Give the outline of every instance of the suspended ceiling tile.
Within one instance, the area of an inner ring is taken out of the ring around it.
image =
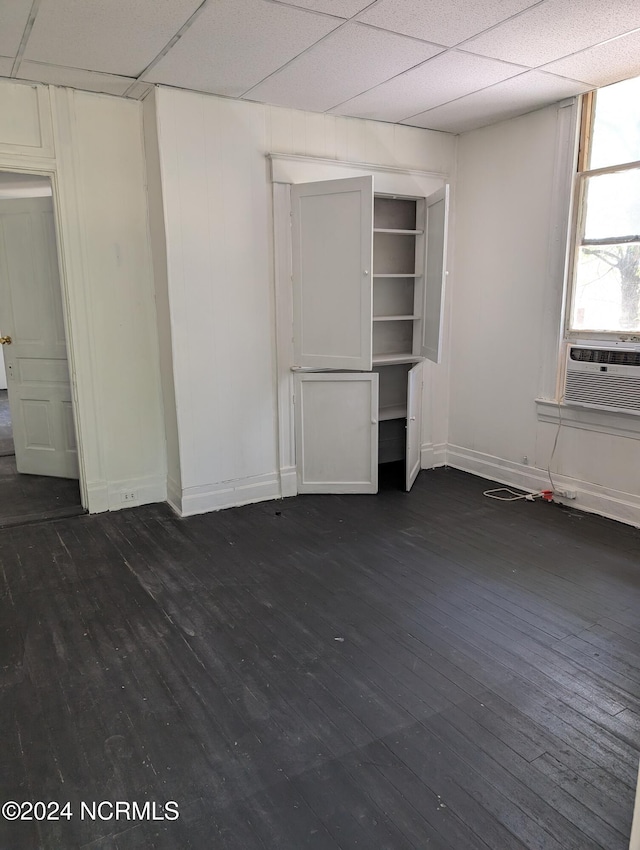
[[[145,80],[196,90],[238,97],[341,24],[344,20],[262,0],[219,0],[214,4],[206,6],[196,23],[145,77]]]
[[[582,0],[578,4],[573,0],[545,0],[547,1],[465,44],[465,50],[533,67],[537,67],[640,27],[640,7],[637,0],[619,0],[609,3],[598,0]]]
[[[622,36],[554,62],[544,67],[545,71],[583,81],[599,87],[640,75],[640,30],[632,34]]]
[[[34,0],[10,0],[0,4],[0,54],[4,57],[9,57],[17,54]]]
[[[442,48],[392,33],[355,23],[350,22],[246,94],[251,99],[289,107],[321,112],[400,73],[440,52]]]
[[[14,60],[9,57],[0,57],[0,76],[4,76],[8,77],[10,75],[13,65]]]
[[[530,71],[519,76],[445,104],[401,122],[414,126],[457,133],[461,133],[512,117],[526,113],[566,98],[582,93],[590,87],[581,83],[538,71]]]
[[[370,4],[373,0],[282,0],[285,4],[293,6],[326,13],[344,18],[349,18]]]
[[[130,78],[78,69],[47,65],[35,62],[23,61],[20,65],[17,76],[21,79],[80,89],[88,91],[122,95],[134,81]]]
[[[537,0],[484,0],[484,2],[469,2],[469,0],[382,0],[378,4],[358,15],[358,20],[390,30],[448,46],[452,46],[531,6]]]
[[[200,5],[200,0],[110,0],[42,0],[23,58],[48,64],[92,70],[127,76],[138,76],[166,45]]]
[[[379,120],[397,122],[410,116],[521,73],[526,69],[521,67],[456,51],[452,51],[435,57],[419,67],[406,72],[379,86],[342,104],[331,111],[337,114]]]

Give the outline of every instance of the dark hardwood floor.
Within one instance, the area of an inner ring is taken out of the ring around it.
[[[305,496],[181,520],[162,505],[7,529],[0,532],[0,712],[2,800],[70,802],[70,820],[9,822],[0,818],[0,847],[7,850],[139,850],[241,850],[487,850],[622,850],[627,848],[640,744],[640,531],[545,503],[499,503],[482,497],[487,482],[451,469],[421,473],[411,495],[388,486],[377,496]],[[110,818],[114,802],[157,803],[156,818],[168,800],[179,806],[178,820]],[[103,818],[81,817],[80,802],[103,805]]]
[[[22,474],[17,472],[15,456],[10,455],[4,456],[0,455],[0,530],[9,526],[38,522],[43,520],[75,516],[84,513],[80,500],[79,484],[77,480]]]

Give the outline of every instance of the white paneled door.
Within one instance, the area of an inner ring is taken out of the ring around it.
[[[78,478],[78,464],[58,265],[56,238],[51,197],[0,201],[0,327],[5,343],[2,347],[6,366],[17,468],[18,472],[66,478]]]
[[[419,363],[408,371],[407,402],[406,439],[406,491],[410,491],[421,468],[422,395],[423,379],[423,363]]]
[[[426,198],[426,261],[423,310],[423,336],[421,350],[422,355],[434,362],[439,363],[441,358],[444,310],[444,296],[446,276],[449,199],[449,184]]]
[[[363,370],[372,369],[372,286],[371,282],[373,234],[373,176],[292,185],[291,194],[293,239],[294,355],[295,365],[300,367]]]
[[[378,373],[309,373],[295,374],[296,454],[299,493],[377,493],[378,483]]]

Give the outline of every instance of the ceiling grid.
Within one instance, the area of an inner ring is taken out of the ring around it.
[[[134,0],[13,0],[0,6],[0,76],[141,98],[151,85],[160,84],[310,111],[365,118],[457,133],[509,118],[597,87],[640,74],[640,5],[637,0],[535,0],[373,0]]]

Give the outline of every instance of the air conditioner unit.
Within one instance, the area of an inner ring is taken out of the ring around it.
[[[599,409],[640,414],[640,349],[632,348],[580,345],[570,344],[567,349],[565,390],[564,397],[565,403]]]

